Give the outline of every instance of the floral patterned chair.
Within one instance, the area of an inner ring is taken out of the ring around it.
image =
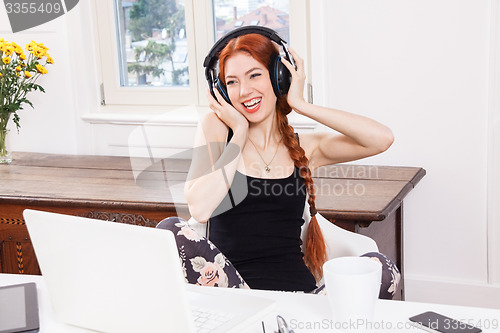
[[[158,223],[157,228],[162,229],[167,229],[174,232],[179,250],[179,254],[182,260],[186,282],[210,286],[249,288],[235,269],[230,269],[231,264],[215,247],[211,242],[204,241],[206,236],[207,224],[198,222],[192,218],[187,221],[174,217],[170,217]],[[400,280],[400,273],[392,261],[384,255],[378,252],[378,247],[374,240],[366,236],[348,231],[333,224],[318,213],[316,218],[324,236],[328,260],[339,257],[352,256],[365,256],[378,261],[383,265],[382,272],[382,282],[379,297],[383,299],[392,299],[398,287]],[[305,221],[302,231],[301,237],[304,241],[310,219],[309,208],[306,203],[303,217]],[[317,281],[318,293],[322,291],[323,281]]]

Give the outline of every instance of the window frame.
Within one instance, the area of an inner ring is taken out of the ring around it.
[[[211,0],[185,0],[186,30],[189,56],[188,58],[190,87],[124,87],[120,85],[119,56],[115,16],[114,0],[92,0],[93,17],[97,27],[96,47],[100,73],[101,110],[106,106],[111,106],[104,111],[111,111],[116,108],[120,109],[124,107],[130,111],[143,112],[148,109],[153,110],[159,107],[174,107],[191,105],[204,106],[208,105],[206,97],[207,84],[204,73],[203,60],[214,42],[214,35],[213,8]],[[290,0],[290,31],[291,47],[297,51],[305,60],[308,83],[311,83],[311,72],[309,64],[309,0]]]

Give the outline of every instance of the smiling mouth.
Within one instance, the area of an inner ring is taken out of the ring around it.
[[[262,97],[258,97],[260,98],[254,98],[250,100],[243,103],[242,104],[249,113],[255,112],[260,108]]]

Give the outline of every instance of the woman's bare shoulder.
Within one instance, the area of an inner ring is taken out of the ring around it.
[[[200,123],[202,129],[205,137],[207,141],[218,142],[220,141],[223,142],[226,140],[228,132],[228,126],[213,112],[209,112],[202,116]]]
[[[313,132],[311,133],[298,133],[299,141],[300,146],[305,150],[306,154],[306,155],[310,155],[315,146],[317,146],[318,142],[320,141],[322,137],[322,133],[318,132]]]

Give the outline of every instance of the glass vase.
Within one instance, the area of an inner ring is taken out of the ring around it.
[[[7,129],[1,129],[0,127],[0,164],[10,164],[12,161],[12,155],[8,145],[8,136],[9,130]]]

